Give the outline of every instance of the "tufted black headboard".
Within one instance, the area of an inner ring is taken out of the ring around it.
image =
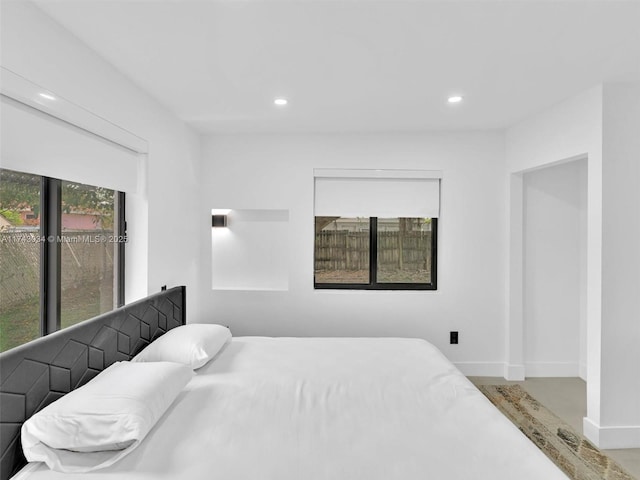
[[[25,420],[44,407],[74,389],[84,384],[114,362],[129,360],[151,342],[169,330],[186,323],[186,287],[175,287],[70,327],[56,332],[0,354],[0,480],[7,480],[26,464],[20,441],[20,429]]]

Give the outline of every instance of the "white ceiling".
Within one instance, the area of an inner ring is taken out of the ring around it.
[[[313,0],[281,1],[133,0],[129,1],[41,0],[36,2],[42,9],[188,123],[201,132],[364,132],[502,128],[599,83],[613,81],[640,81],[640,1],[421,1]],[[464,104],[453,106],[446,104],[447,96],[455,93],[465,96]],[[286,108],[273,106],[274,97],[283,96],[291,101]]]

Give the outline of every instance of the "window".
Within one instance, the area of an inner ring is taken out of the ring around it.
[[[314,206],[315,228],[314,253],[314,286],[318,289],[415,290],[436,290],[437,281],[437,229],[440,212],[440,191],[442,172],[423,170],[314,169]]]
[[[40,277],[41,266],[40,247],[40,211],[41,182],[39,176],[0,170],[0,332],[0,352],[35,339],[40,335],[40,306],[41,300]]]
[[[0,278],[0,351],[4,351],[36,338],[113,309],[123,304],[124,298],[124,194],[113,190],[8,170],[0,168],[0,256],[2,263]]]
[[[109,189],[62,181],[61,185],[62,227],[61,255],[60,314],[61,327],[63,328],[111,310],[117,306],[117,288],[114,261],[118,257],[115,223],[117,203],[117,193]]]
[[[437,254],[437,218],[393,218],[323,217],[315,216],[315,265],[314,284],[316,289],[358,289],[381,290],[389,289],[418,290],[436,290]]]

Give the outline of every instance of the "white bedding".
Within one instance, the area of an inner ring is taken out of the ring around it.
[[[106,469],[84,474],[73,474],[73,480],[125,478],[129,480],[155,479],[260,480],[427,480],[551,480],[567,478],[462,375],[437,349],[423,340],[359,338],[344,339],[237,337],[215,359],[200,370],[135,452]],[[67,474],[55,473],[42,464],[29,464],[15,478],[34,480],[70,478]]]

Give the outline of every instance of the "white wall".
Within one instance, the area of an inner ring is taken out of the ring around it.
[[[579,231],[578,235],[579,253],[579,300],[578,298],[580,324],[579,329],[579,335],[578,376],[584,380],[587,381],[588,323],[587,311],[588,299],[588,188],[588,164],[583,159],[580,163],[578,175],[579,193]]]
[[[211,228],[211,245],[212,265],[202,265],[211,271],[211,282],[213,290],[267,290],[284,291],[288,290],[289,274],[289,211],[268,209],[248,210],[234,209],[227,214],[227,228]]]
[[[523,360],[522,350],[518,348],[524,316],[519,316],[518,303],[522,301],[523,256],[518,254],[519,241],[522,237],[522,216],[517,216],[518,208],[522,213],[522,178],[527,171],[578,157],[587,157],[587,246],[586,250],[587,386],[587,416],[584,420],[584,434],[602,448],[640,447],[640,355],[637,346],[640,341],[640,249],[640,175],[638,153],[640,149],[640,85],[606,84],[578,95],[507,130],[506,139],[507,165],[510,176],[510,232],[511,264],[509,280],[508,362],[513,365]]]
[[[200,138],[159,104],[76,38],[31,3],[26,2],[1,2],[1,60],[2,66],[141,137],[148,141],[149,153],[142,169],[143,187],[141,192],[127,197],[127,216],[130,242],[126,248],[126,278],[127,302],[159,290],[161,285],[194,284],[199,263],[196,252],[199,246],[197,216],[200,158]]]
[[[211,291],[211,272],[204,272],[201,278],[202,300],[197,320],[228,323],[235,334],[310,336],[408,336],[426,338],[438,346],[467,372],[500,376],[504,357],[504,336],[505,240],[503,235],[505,214],[504,155],[503,134],[490,132],[458,134],[286,135],[232,135],[207,137],[204,143],[202,213],[204,225],[212,208],[289,210],[289,289],[283,292],[237,291]],[[314,168],[359,168],[443,170],[438,249],[438,290],[417,292],[313,291],[313,254],[314,220],[313,214]],[[203,232],[203,265],[211,266],[211,231]],[[460,331],[460,345],[448,345],[449,330]]]
[[[600,354],[601,290],[602,212],[602,87],[598,86],[579,94],[549,109],[524,120],[506,131],[506,159],[509,190],[507,200],[510,211],[508,232],[509,238],[509,257],[507,343],[507,362],[506,377],[513,380],[524,378],[524,300],[523,281],[524,277],[523,226],[523,179],[526,172],[579,158],[587,158],[587,196],[586,291],[586,306],[582,316],[587,318],[587,367],[590,416],[599,410],[600,372],[599,360]],[[584,348],[581,356],[585,356]]]
[[[507,169],[509,173],[526,171],[588,153],[592,158],[592,164],[600,157],[602,149],[602,87],[598,86],[578,94],[555,106],[523,120],[506,130],[506,155]]]
[[[524,283],[524,361],[527,376],[579,376],[582,355],[584,355],[583,365],[586,370],[586,307],[586,262],[586,195],[586,160],[579,160],[533,171],[524,175]]]
[[[601,412],[599,428],[600,443],[611,448],[630,446],[640,447],[640,168],[640,83],[630,84],[608,84],[604,86],[603,105],[603,230],[602,285]]]

